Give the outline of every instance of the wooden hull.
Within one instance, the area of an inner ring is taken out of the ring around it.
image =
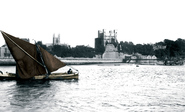
[[[46,79],[46,75],[42,75],[36,76],[32,78],[34,80],[65,80],[78,79],[79,76],[78,73],[66,74],[68,73],[51,73],[53,74],[49,75],[50,76]],[[16,75],[13,73],[2,73],[4,74],[0,73],[0,80],[17,80]]]

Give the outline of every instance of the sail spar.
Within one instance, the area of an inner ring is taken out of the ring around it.
[[[9,34],[2,31],[1,32],[9,49],[14,59],[15,59],[17,68],[18,76],[23,79],[28,79],[38,75],[41,75],[46,74],[46,71],[42,62],[38,55],[36,48],[36,45],[30,43],[21,39],[15,37]],[[60,68],[65,66],[66,64],[61,61],[42,48],[40,46],[40,50],[41,52],[43,57],[44,63],[48,70],[51,72],[58,70]]]

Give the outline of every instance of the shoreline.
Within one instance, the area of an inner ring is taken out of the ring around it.
[[[147,59],[139,60],[139,62],[136,61],[138,60],[132,60],[128,63],[123,62],[123,59],[105,59],[89,58],[60,58],[56,57],[60,60],[65,63],[67,64],[65,65],[83,65],[98,64],[112,64],[116,65],[123,64],[132,64],[147,65],[164,65],[164,64],[165,63],[161,60],[153,59]],[[16,65],[16,63],[14,59],[12,58],[0,58],[0,66],[12,66]],[[171,66],[180,66],[178,65],[170,65]],[[164,66],[169,66],[167,65],[166,65]]]
[[[136,61],[136,60],[129,61],[131,62],[129,63],[124,63],[123,60],[124,59],[105,59],[89,58],[60,58],[56,57],[60,60],[68,65],[83,65],[98,64],[121,64],[119,63],[123,64],[137,64]],[[0,66],[9,66],[16,65],[16,63],[14,59],[12,58],[0,58]],[[143,65],[155,65],[155,62],[153,62],[157,60],[142,60],[144,61],[140,64]]]

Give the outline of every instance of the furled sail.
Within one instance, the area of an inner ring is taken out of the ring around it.
[[[28,79],[33,77],[33,76],[46,74],[46,71],[42,62],[39,56],[38,55],[36,48],[36,45],[34,45],[28,42],[21,39],[15,37],[2,31],[1,32],[11,53],[16,62],[18,76],[23,79]],[[45,65],[50,72],[56,71],[58,69],[65,66],[65,63],[64,63],[56,58],[48,52],[42,48],[40,46],[40,51],[42,54],[44,62]]]

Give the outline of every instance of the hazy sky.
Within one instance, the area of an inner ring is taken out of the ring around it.
[[[65,43],[72,46],[81,45],[88,45],[94,48],[94,40],[98,35],[98,30],[106,29],[107,31],[117,29],[118,41],[131,41],[135,44],[140,43],[153,43],[161,41],[168,39],[175,40],[179,38],[185,39],[185,0],[0,0],[0,10],[1,14],[0,19],[0,29],[8,33],[17,37],[34,39],[37,41],[43,41],[43,43],[52,43],[53,34],[57,35],[60,34],[61,39],[61,43]],[[4,44],[4,40],[1,34],[0,37],[0,46]]]

